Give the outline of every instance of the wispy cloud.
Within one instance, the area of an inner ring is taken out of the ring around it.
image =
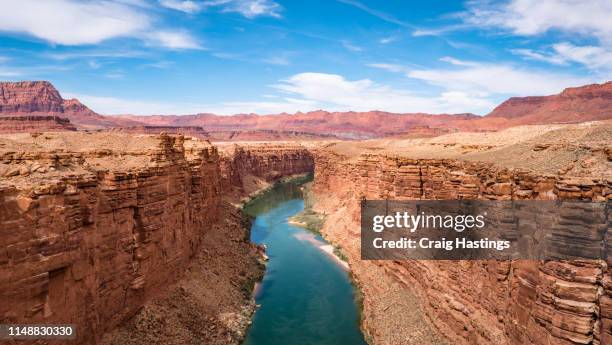
[[[188,13],[194,13],[199,12],[202,8],[202,3],[193,1],[169,0],[160,0],[159,2],[161,6],[171,9]]]
[[[562,60],[580,63],[592,69],[604,69],[612,72],[612,50],[597,46],[577,46],[567,42],[554,44],[553,48],[556,53],[556,57]]]
[[[173,65],[174,63],[175,62],[163,60],[161,61],[154,62],[143,64],[142,67],[149,68],[165,69]]]
[[[116,58],[136,58],[143,57],[147,55],[147,53],[143,51],[133,50],[119,50],[115,51],[97,50],[76,50],[72,51],[59,53],[54,52],[50,53],[43,53],[42,55],[51,59],[61,61],[74,59],[91,58],[101,58],[99,59],[107,58],[111,59]],[[79,47],[74,49],[80,49]]]
[[[555,31],[578,38],[589,38],[597,40],[600,45],[578,45],[567,42],[560,42],[552,46],[552,50],[515,49],[511,51],[528,59],[543,61],[553,64],[562,65],[571,62],[583,64],[588,68],[598,70],[611,70],[610,66],[612,61],[612,21],[609,16],[612,11],[612,2],[608,0],[594,0],[590,1],[570,0],[512,0],[503,2],[473,1],[468,2],[467,11],[460,15],[465,23],[491,30],[503,30],[519,36],[537,36],[548,32]]]
[[[44,1],[30,0],[11,1],[7,0],[0,0],[0,5],[3,9],[0,13],[0,31],[12,32],[29,35],[53,44],[72,46],[97,44],[110,39],[126,37],[133,38],[155,43],[162,47],[188,49],[199,48],[189,33],[174,29],[160,29],[151,14],[147,12],[146,6],[131,2],[118,0],[112,1],[87,2],[72,0],[48,0]],[[162,37],[156,40],[151,37]],[[166,37],[171,34],[171,38]]]
[[[440,113],[474,111],[489,111],[493,105],[489,100],[471,95],[462,91],[443,92],[437,95],[428,96],[416,94],[409,90],[396,88],[375,82],[369,79],[350,80],[340,75],[321,73],[300,73],[283,80],[273,87],[290,95],[292,99],[301,99],[317,107],[334,110],[354,110],[358,111],[379,110],[398,112],[423,112]]]
[[[452,64],[453,68],[440,68],[418,69],[408,72],[407,76],[414,79],[418,79],[433,85],[452,90],[458,90],[483,95],[537,95],[557,93],[565,87],[573,85],[580,85],[595,81],[592,77],[578,77],[571,75],[541,71],[516,67],[510,64],[496,63],[487,63],[459,60],[450,58],[441,59]]]
[[[456,24],[452,25],[443,26],[438,28],[422,28],[416,29],[412,32],[412,36],[416,37],[427,36],[440,36],[446,33],[464,29],[469,27],[469,25],[461,24]]]
[[[187,33],[183,31],[169,31],[164,30],[160,31],[156,31],[146,35],[146,41],[154,45],[160,45],[172,49],[204,49],[200,42]]]
[[[510,51],[514,54],[518,55],[530,60],[541,61],[557,65],[565,65],[568,61],[562,57],[558,55],[537,51],[530,49],[511,49]]]
[[[492,28],[504,28],[518,35],[528,36],[541,34],[553,29],[570,33],[577,33],[589,36],[594,36],[605,42],[612,42],[612,22],[609,17],[612,12],[612,2],[605,0],[593,0],[589,1],[573,0],[512,0],[503,2],[473,1],[468,2],[468,11],[462,15],[465,22],[470,24]]]
[[[379,43],[383,44],[387,44],[391,43],[395,41],[397,41],[398,38],[395,36],[386,36],[388,37],[384,37],[379,40]]]
[[[355,45],[348,41],[344,40],[342,41],[341,42],[342,46],[348,50],[355,52],[359,52],[363,51],[363,48],[359,46]]]
[[[416,29],[416,27],[410,23],[400,20],[393,16],[389,14],[382,11],[377,10],[366,5],[361,2],[354,0],[337,0],[338,2],[346,4],[357,8],[365,12],[386,22],[400,26],[405,28]]]
[[[276,2],[272,0],[210,0],[202,2],[203,8],[216,7],[220,7],[222,12],[233,12],[238,13],[247,18],[253,18],[261,16],[268,16],[276,18],[281,18],[282,7]]]
[[[291,63],[288,57],[289,56],[280,55],[276,55],[278,56],[274,56],[267,58],[263,59],[263,62],[274,65],[278,65],[283,66],[290,65]]]
[[[441,94],[457,100],[461,99],[466,107],[463,111],[470,111],[474,112],[486,110],[484,104],[494,104],[496,99],[512,96],[544,95],[558,93],[565,87],[583,85],[588,83],[604,81],[595,76],[585,77],[524,68],[504,63],[490,63],[460,60],[452,57],[444,57],[439,60],[448,63],[449,67],[429,68],[414,68],[395,64],[383,63],[374,63],[367,66],[381,69],[391,72],[400,73],[411,79],[420,81],[443,90]]]
[[[397,64],[383,63],[369,63],[371,64],[367,64],[367,66],[371,67],[385,70],[390,72],[399,73],[408,73],[411,69],[405,66]]]

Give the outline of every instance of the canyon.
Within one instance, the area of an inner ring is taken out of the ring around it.
[[[313,209],[324,218],[321,234],[347,258],[352,277],[363,294],[362,330],[371,344],[612,344],[612,272],[609,260],[539,261],[423,261],[360,260],[360,200],[365,199],[584,200],[609,203],[612,198],[612,161],[611,82],[567,89],[558,95],[508,99],[487,116],[333,112],[224,117],[208,114],[181,116],[106,116],[95,113],[76,100],[64,100],[50,83],[44,82],[2,83],[0,103],[0,274],[0,323],[76,323],[79,344],[180,344],[203,341],[208,344],[239,344],[256,308],[251,293],[263,273],[263,248],[248,242],[249,221],[239,208],[245,201],[285,177],[314,172]]]
[[[262,272],[261,249],[248,242],[248,224],[237,207],[250,196],[286,176],[314,171],[314,209],[326,218],[321,233],[346,256],[352,275],[364,296],[362,329],[372,344],[425,344],[429,343],[490,344],[609,344],[612,336],[612,275],[607,261],[368,261],[360,259],[359,208],[360,199],[512,199],[608,201],[611,197],[612,123],[608,121],[566,125],[521,126],[493,133],[456,133],[433,138],[368,140],[359,142],[331,141],[211,144],[205,140],[179,135],[141,135],[107,132],[76,132],[6,135],[0,138],[1,268],[2,322],[65,322],[78,324],[81,344],[130,344],[157,343],[178,344],[200,338],[212,344],[238,344],[255,309],[250,292]]]
[[[0,82],[0,116],[56,116],[68,119],[77,128],[83,130],[105,130],[112,129],[130,133],[150,134],[162,130],[170,133],[181,132],[215,141],[308,140],[341,139],[368,139],[384,137],[406,138],[413,137],[429,137],[462,131],[494,131],[519,125],[536,124],[571,123],[612,119],[612,82],[568,88],[556,95],[546,96],[513,97],[502,103],[487,115],[459,114],[395,113],[374,110],[365,112],[330,112],[321,110],[291,114],[285,113],[268,115],[244,114],[226,116],[204,113],[188,115],[100,115],[75,99],[63,99],[57,89],[49,81],[25,81],[21,82]],[[0,122],[1,131],[6,122]]]
[[[248,222],[236,207],[245,189],[262,187],[277,178],[312,171],[312,157],[306,150],[295,147],[259,149],[253,154],[246,148],[238,148],[234,156],[224,156],[207,141],[164,134],[132,136],[126,133],[55,133],[3,135],[0,139],[0,270],[0,319],[5,323],[72,323],[78,326],[77,344],[141,344],[153,341],[169,344],[181,344],[197,340],[212,344],[235,344],[240,341],[254,308],[250,293],[262,272],[261,249],[248,242]],[[229,191],[238,187],[236,194]]]

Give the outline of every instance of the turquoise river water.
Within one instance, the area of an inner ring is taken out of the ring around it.
[[[256,301],[260,306],[254,316],[253,321],[243,345],[366,345],[358,323],[358,312],[354,297],[354,291],[347,272],[329,255],[320,248],[327,244],[321,237],[301,228],[288,223],[288,218],[303,210],[304,204],[299,184],[294,182],[278,185],[269,192],[255,200],[245,207],[247,214],[255,217],[251,230],[251,240],[256,243],[266,245],[269,259],[265,275],[256,293]]]

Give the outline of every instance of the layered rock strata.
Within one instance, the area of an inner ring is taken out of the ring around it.
[[[246,196],[256,191],[266,187],[272,182],[286,176],[314,172],[314,158],[309,149],[301,145],[292,143],[278,144],[267,143],[253,144],[227,144],[219,144],[221,160],[220,161],[223,190],[242,196]]]
[[[0,137],[0,255],[0,323],[72,323],[78,326],[77,344],[99,343],[104,333],[120,325],[119,329],[106,337],[104,344],[184,343],[198,340],[213,344],[238,344],[254,307],[250,299],[254,282],[261,273],[257,248],[248,242],[248,226],[239,212],[223,200],[224,188],[234,189],[232,183],[255,175],[270,182],[285,175],[312,170],[312,158],[303,151],[258,148],[237,150],[235,156],[220,158],[217,148],[205,141],[181,136],[135,136],[111,133],[45,133],[33,136],[25,133]]]
[[[0,133],[36,132],[55,131],[76,131],[76,127],[70,123],[69,119],[63,118],[56,116],[8,116],[6,117],[0,117]]]
[[[365,295],[363,324],[366,334],[377,344],[408,344],[439,343],[439,339],[431,339],[432,330],[442,334],[452,343],[475,344],[612,344],[612,272],[607,261],[361,261],[360,256],[359,200],[364,199],[478,199],[496,200],[533,199],[588,200],[605,202],[612,199],[612,185],[609,178],[584,174],[580,177],[515,168],[506,168],[485,159],[469,161],[465,158],[413,159],[409,154],[390,154],[378,149],[362,155],[349,155],[333,149],[318,150],[316,155],[315,186],[318,211],[328,214],[323,233],[348,255],[352,270]],[[434,327],[414,321],[420,317],[419,307]],[[445,156],[431,148],[422,155]],[[420,301],[415,305],[406,305],[406,301]],[[507,149],[517,155],[518,147]],[[603,159],[601,164],[609,166],[610,162]]]

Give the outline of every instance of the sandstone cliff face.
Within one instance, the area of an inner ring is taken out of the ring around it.
[[[365,293],[364,328],[376,344],[425,343],[421,329],[402,331],[411,320],[405,320],[415,306],[402,307],[402,301],[414,299],[415,293],[434,326],[453,343],[480,344],[612,344],[612,271],[608,267],[611,262],[597,261],[538,262],[530,261],[360,261],[359,202],[360,198],[377,199],[487,199],[500,200],[521,199],[608,200],[612,198],[612,185],[608,179],[566,177],[555,174],[538,174],[528,171],[500,168],[491,163],[467,162],[454,159],[409,159],[380,154],[367,154],[353,160],[323,149],[316,153],[315,187],[319,210],[328,214],[323,233],[348,254],[352,270]]]
[[[241,196],[246,196],[285,176],[314,172],[314,159],[312,153],[305,147],[295,144],[286,144],[276,145],[268,143],[262,144],[225,144],[220,146],[221,158],[220,164],[223,189],[230,192],[235,187]]]
[[[68,131],[76,131],[76,127],[72,125],[68,119],[55,116],[9,116],[5,117],[0,117],[0,133],[38,132]]]
[[[30,113],[37,112],[58,113],[63,111],[63,100],[57,90],[47,81],[26,81],[12,83],[6,82],[0,83],[0,112],[5,113]]]
[[[610,343],[610,273],[607,262],[579,261],[564,262],[428,261],[360,261],[359,199],[363,198],[422,199],[552,199],[605,201],[611,199],[612,161],[609,154],[612,128],[608,122],[576,125],[534,126],[519,127],[495,133],[458,133],[431,139],[397,140],[378,140],[359,143],[333,143],[317,149],[315,153],[315,182],[318,210],[327,214],[323,233],[349,256],[351,268],[365,295],[363,327],[377,344],[441,344],[440,340],[429,336],[436,331],[450,338],[449,343],[488,344],[549,344]],[[435,326],[421,322],[427,315]]]
[[[219,191],[218,154],[213,146],[195,147],[185,151],[181,138],[161,136],[158,147],[141,154],[145,164],[133,169],[124,169],[117,165],[115,169],[86,173],[69,174],[37,184],[24,184],[17,181],[22,175],[13,176],[14,182],[4,179],[0,188],[0,280],[0,317],[4,323],[74,323],[78,325],[80,342],[87,343],[99,340],[102,334],[136,311],[157,291],[178,279],[199,247],[202,235],[218,218]],[[72,166],[121,153],[100,151],[88,153],[74,152],[39,152],[35,153],[3,152],[0,161],[5,165],[47,164],[57,170],[76,170]]]
[[[57,89],[49,81],[23,81],[21,82],[0,82],[0,116],[6,115],[47,116],[52,115],[59,116],[70,119],[72,123],[80,127],[87,128],[101,128],[115,125],[113,121],[95,113],[76,99],[63,99]]]
[[[295,145],[288,148],[263,146],[242,147],[221,158],[216,147],[205,141],[181,136],[135,136],[113,133],[45,133],[33,136],[23,132],[0,138],[0,291],[0,323],[75,323],[78,328],[78,344],[99,343],[103,335],[118,326],[122,326],[105,337],[104,344],[147,344],[153,342],[180,344],[196,341],[211,344],[239,344],[255,306],[249,302],[254,281],[261,274],[257,248],[248,242],[248,229],[240,212],[221,199],[227,194],[247,193],[243,180],[255,177],[270,182],[287,175],[313,171],[313,158],[303,147]],[[187,267],[193,267],[184,279]],[[176,282],[177,287],[167,291]]]

